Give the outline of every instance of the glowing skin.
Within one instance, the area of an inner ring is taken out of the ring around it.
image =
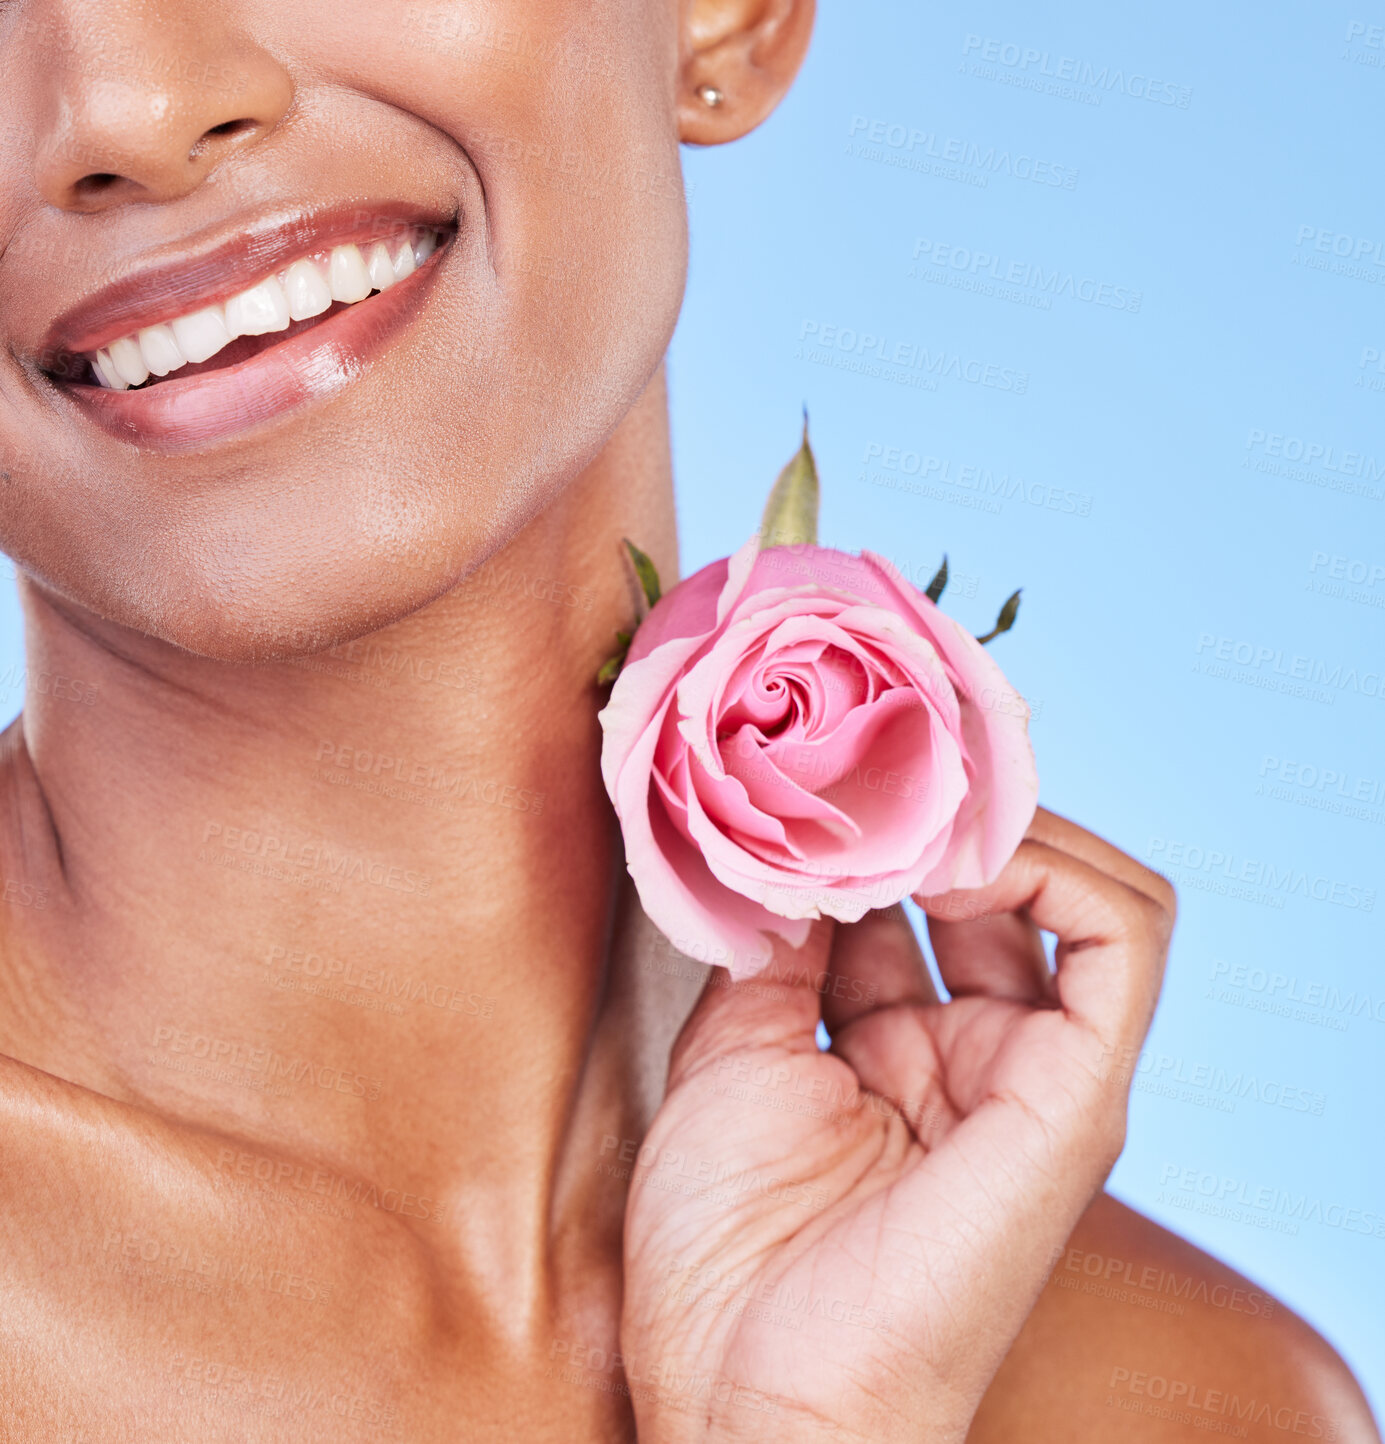
[[[1350,1379],[1321,1341],[1281,1310],[1267,1323],[1207,1307],[1180,1320],[1053,1286],[1029,1309],[1073,1225],[1071,1247],[1227,1282],[1220,1267],[1107,1199],[1091,1204],[1121,1134],[1124,1087],[1094,1091],[1063,1125],[1061,1185],[1039,1188],[1023,1106],[982,1110],[1027,1184],[986,1214],[985,1250],[938,1246],[930,1225],[974,1170],[931,1162],[899,1112],[861,1105],[847,1122],[795,1115],[793,1156],[843,1225],[818,1286],[864,1307],[873,1199],[893,1189],[920,1268],[891,1333],[846,1323],[805,1335],[764,1322],[749,1353],[729,1312],[684,1305],[667,1287],[674,1262],[783,1261],[805,1214],[780,1197],[755,1214],[630,1181],[641,1140],[754,1177],[779,1166],[785,1115],[704,1087],[748,1048],[817,1077],[974,1100],[995,1083],[994,1023],[1025,1013],[1025,1067],[1041,1071],[1083,1040],[1044,995],[1028,901],[1072,942],[1101,934],[1116,988],[1098,1024],[1111,1046],[1137,1047],[1155,997],[1172,904],[1164,882],[1082,830],[1043,814],[983,928],[942,918],[934,935],[952,982],[977,988],[983,1040],[941,1062],[919,1035],[921,971],[896,918],[815,936],[802,965],[855,983],[828,1002],[839,1054],[820,1059],[810,1045],[816,993],[711,990],[689,1028],[662,1106],[672,1043],[702,983],[696,967],[661,950],[622,885],[615,827],[600,784],[594,674],[635,605],[617,540],[636,536],[668,577],[677,566],[662,361],[683,293],[686,242],[677,143],[735,140],[774,109],[808,48],[811,0],[443,0],[417,5],[308,0],[10,0],[0,18],[0,543],[22,569],[30,690],[0,755],[0,1430],[7,1440],[617,1440],[760,1438],[961,1438],[978,1403],[974,1439],[1111,1437],[1105,1387],[1114,1361],[1331,1416],[1341,1440],[1371,1438]],[[801,1410],[678,1409],[678,1387],[649,1384],[657,1363],[797,1400]],[[273,295],[239,307],[249,333],[223,341],[211,311],[283,272],[286,328]],[[325,272],[331,304],[292,265],[349,243],[360,251]],[[392,254],[388,287],[375,246],[406,224],[445,238]],[[1182,1426],[1147,1418],[1145,1439],[1185,1437]],[[977,1138],[971,1117],[944,1120],[950,1138]],[[895,1006],[851,1013],[866,994]]]

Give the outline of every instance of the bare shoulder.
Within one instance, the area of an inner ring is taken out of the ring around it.
[[[1379,1444],[1380,1437],[1360,1388],[1336,1352],[1313,1329],[1262,1289],[1200,1250],[1104,1194],[1090,1207],[1055,1266],[1038,1303],[986,1396],[969,1435],[969,1444],[1124,1439],[1158,1444],[1214,1434],[1254,1441],[1283,1441],[1294,1436],[1353,1444]]]
[[[375,1204],[369,1185],[222,1136],[196,1132],[8,1057],[0,1057],[0,1441],[102,1440],[104,1444],[151,1444],[188,1437],[349,1442],[379,1437],[382,1426],[403,1427],[403,1361],[426,1375],[433,1352],[427,1273],[411,1235]],[[413,1420],[406,1436],[431,1442],[438,1436]]]

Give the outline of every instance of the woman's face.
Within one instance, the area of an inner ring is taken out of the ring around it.
[[[678,151],[681,17],[672,0],[0,0],[0,547],[50,586],[94,612],[205,655],[235,660],[309,652],[397,619],[445,590],[541,509],[600,447],[656,369],[674,326],[684,283],[686,240]],[[168,373],[119,390],[146,365]]]

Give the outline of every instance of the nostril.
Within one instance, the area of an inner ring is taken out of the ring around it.
[[[79,198],[88,199],[99,195],[108,190],[120,180],[118,175],[111,173],[92,173],[75,181],[74,190]]]
[[[232,137],[252,131],[256,128],[257,122],[250,118],[239,118],[220,123],[208,129],[190,150],[189,159],[195,158],[203,152],[213,137]]]

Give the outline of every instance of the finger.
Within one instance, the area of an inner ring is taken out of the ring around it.
[[[1060,1246],[1115,1161],[1124,1138],[1126,1091],[1109,1087],[1102,1070],[1112,1047],[1138,1048],[1153,1013],[1171,921],[1168,913],[1148,895],[1080,857],[1033,839],[1025,841],[990,887],[919,900],[931,916],[953,921],[968,901],[986,914],[1021,912],[1058,937],[1056,981],[1063,1014],[1055,1015],[1008,1007],[957,1011],[957,1036],[949,1040],[943,1027],[933,1033],[945,1078],[964,1078],[959,1061],[979,1055],[990,1060],[962,1120],[939,1139],[920,1166],[891,1191],[881,1232],[896,1245],[884,1266],[901,1271],[912,1266],[936,1277],[939,1257],[948,1259],[949,1277],[964,1277],[975,1318],[1000,1317],[1028,1303],[1017,1295],[1038,1287],[1053,1247]],[[968,1037],[968,1018],[994,1028],[995,1038]],[[937,1012],[940,1022],[955,1014],[951,1004]]]
[[[875,1010],[892,1008],[902,1003],[933,1004],[939,1001],[919,944],[902,904],[868,913],[855,924],[839,924],[835,931],[829,962],[831,979],[823,994],[822,1017],[829,1034],[834,1035],[858,1018]]]
[[[724,968],[713,968],[701,995],[683,1027],[670,1055],[669,1088],[727,1056],[770,1048],[806,1053],[816,1051],[816,1029],[821,1016],[821,997],[829,979],[828,961],[834,924],[827,921],[815,923],[803,948],[794,949],[775,938],[771,965],[754,977],[735,981]]]
[[[1038,927],[1024,912],[988,915],[974,920],[954,920],[930,916],[929,935],[941,977],[952,997],[981,996],[1003,997],[1037,1006],[1050,1006],[1057,1001],[1056,986]]]
[[[1057,988],[1038,929],[1029,918],[1019,913],[971,919],[931,918],[929,932],[941,975],[952,996],[980,995],[1010,998],[1039,1005],[1056,1002]],[[1176,895],[1167,880],[1092,832],[1046,809],[1039,808],[1026,835],[1079,858],[1153,899],[1173,916],[1176,912]]]
[[[1065,818],[1043,808],[1038,808],[1027,834],[1031,838],[1062,850],[1089,863],[1152,898],[1174,917],[1177,909],[1177,896],[1174,888],[1163,875],[1147,867],[1099,836]]]
[[[974,902],[981,916],[1022,911],[1040,928],[1057,935],[1055,984],[1062,1009],[1108,1044],[1117,1045],[1144,1038],[1157,996],[1172,919],[1150,896],[1082,859],[1043,842],[1025,840],[995,882],[984,888],[918,899],[929,915],[947,921],[957,916],[960,905]]]

